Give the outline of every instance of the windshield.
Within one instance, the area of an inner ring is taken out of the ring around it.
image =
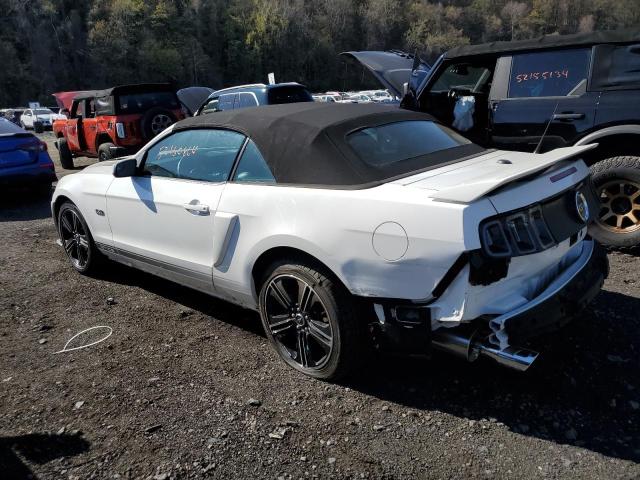
[[[276,87],[268,90],[268,104],[282,104],[302,102],[312,102],[313,98],[307,89],[301,86],[285,86],[281,87]]]
[[[160,91],[156,92],[126,94],[120,95],[117,100],[119,109],[119,113],[125,114],[132,113],[143,113],[152,108],[159,107],[173,110],[179,108],[178,99],[174,92],[168,91]]]
[[[33,110],[34,115],[46,115],[53,114],[53,111],[52,111],[48,109],[35,109],[37,110]]]
[[[4,118],[0,118],[0,136],[10,136],[14,135],[27,134],[27,132],[21,128],[10,121]]]
[[[410,120],[362,129],[347,135],[347,142],[351,148],[362,161],[368,165],[375,168],[398,167],[409,160],[424,159],[419,165],[412,165],[418,169],[432,167],[444,162],[443,158],[433,154],[473,144],[468,140],[449,129],[432,121]]]

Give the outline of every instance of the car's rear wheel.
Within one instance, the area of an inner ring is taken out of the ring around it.
[[[365,347],[365,335],[358,323],[352,299],[348,291],[321,268],[293,260],[287,260],[273,263],[264,275],[259,298],[261,318],[267,336],[279,355],[288,365],[305,374],[318,379],[335,380],[346,375],[357,367],[363,358]]]
[[[74,167],[73,157],[66,140],[64,137],[58,138],[58,149],[60,160],[61,166],[66,169],[73,169]]]
[[[80,273],[87,274],[94,271],[100,260],[100,254],[96,247],[87,224],[79,210],[72,202],[65,202],[60,208],[58,214],[58,228],[61,242],[67,256],[72,266]]]
[[[593,182],[601,202],[601,207],[596,220],[590,228],[590,234],[601,243],[613,247],[631,247],[640,244],[640,157],[625,156],[608,158],[591,166]]]
[[[114,143],[109,142],[108,142],[101,144],[98,149],[98,160],[101,161],[105,161],[114,158],[112,153],[111,151],[111,147],[115,147]]]

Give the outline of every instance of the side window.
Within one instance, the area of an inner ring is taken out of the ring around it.
[[[230,130],[214,129],[195,129],[175,133],[161,140],[148,150],[145,157],[144,172],[149,175],[154,176],[213,182],[223,182],[227,181],[235,159],[245,139],[244,135]]]
[[[85,115],[85,101],[81,100],[76,103],[75,101],[72,110],[72,118],[84,117]]]
[[[249,140],[240,160],[234,176],[232,180],[239,182],[266,183],[275,183],[275,179],[262,155],[257,148],[253,141]]]
[[[253,94],[245,92],[239,94],[239,104],[238,108],[242,108],[258,106],[258,103],[255,98]]]
[[[459,89],[479,93],[485,91],[492,73],[488,67],[480,65],[474,65],[466,63],[450,64],[435,82],[431,88],[431,92],[447,92],[452,89]]]
[[[578,88],[586,84],[589,71],[591,56],[591,49],[578,49],[576,50],[554,51],[515,55],[513,61],[509,83],[509,98],[549,97],[573,95]]]
[[[217,108],[219,111],[232,110],[234,107],[234,99],[236,95],[237,94],[222,94],[224,95],[220,95]]]
[[[95,101],[94,99],[90,99],[88,100],[87,101],[87,118],[94,118],[95,116]]]
[[[600,45],[595,48],[594,71],[592,82],[592,89],[599,90],[613,90],[636,89],[640,87],[640,44],[619,46],[611,45]]]

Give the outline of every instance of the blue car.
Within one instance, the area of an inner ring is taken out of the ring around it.
[[[52,182],[57,180],[54,165],[47,151],[47,145],[32,134],[4,118],[0,118],[0,186],[3,190],[7,187],[31,187],[39,193],[50,193]]]

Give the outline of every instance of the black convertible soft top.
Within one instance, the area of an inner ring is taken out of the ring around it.
[[[264,157],[278,184],[288,184],[361,188],[418,172],[483,151],[482,147],[472,144],[467,144],[435,153],[436,158],[429,156],[428,161],[421,156],[381,168],[371,166],[359,158],[346,142],[346,135],[357,130],[397,122],[413,120],[435,121],[430,115],[378,104],[341,104],[305,102],[224,111],[188,118],[175,124],[174,131],[202,128],[224,128],[240,132],[252,139]]]
[[[623,44],[640,42],[640,28],[633,29],[602,31],[565,35],[551,34],[528,40],[508,41],[501,41],[475,45],[469,45],[453,48],[445,53],[445,58],[450,59],[480,55],[507,54],[511,52],[533,51],[543,49],[549,49],[573,47],[586,47],[601,44]]]

